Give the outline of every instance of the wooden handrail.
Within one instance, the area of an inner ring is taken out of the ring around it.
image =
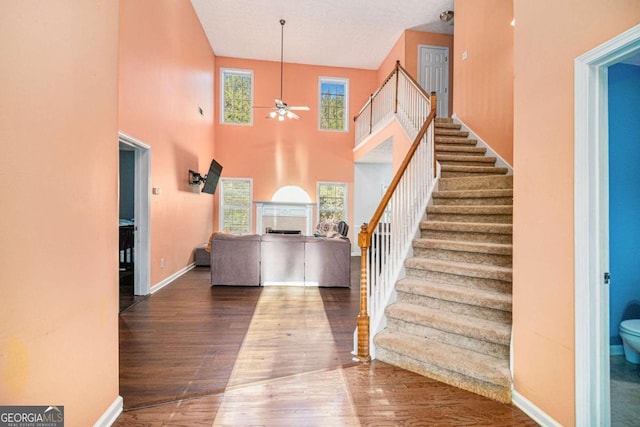
[[[356,121],[359,117],[364,111],[368,105],[373,103],[373,101],[378,94],[395,74],[396,74],[399,68],[402,68],[399,59],[392,70],[383,81],[379,88],[372,94],[369,99],[364,105],[359,112],[355,115],[353,120]],[[405,73],[406,75],[406,70],[402,69]]]
[[[436,113],[436,107],[432,103],[430,113],[412,144],[372,217],[369,223],[362,224],[358,237],[358,244],[361,250],[360,295],[360,309],[357,320],[358,331],[357,346],[357,355],[354,359],[361,362],[366,362],[370,360],[369,346],[370,322],[367,306],[368,306],[367,279],[367,255],[371,242],[372,236],[379,222],[387,207],[392,196],[428,129],[431,124],[435,119]],[[434,102],[436,93],[432,92]]]
[[[403,73],[412,84],[415,88],[417,90],[422,93],[425,98],[430,100],[431,94],[432,95],[436,93],[432,91],[430,96],[424,89],[400,64],[399,61],[396,67],[403,71]]]

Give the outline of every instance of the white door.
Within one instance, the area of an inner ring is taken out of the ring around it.
[[[419,47],[418,70],[418,82],[424,88],[427,93],[436,92],[437,100],[437,117],[449,117],[448,105],[449,91],[449,49],[445,47],[431,46],[420,45]]]

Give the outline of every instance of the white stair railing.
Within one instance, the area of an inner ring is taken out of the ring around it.
[[[394,70],[375,94],[370,99],[356,118],[356,134],[363,140],[389,119],[394,114],[414,141],[370,221],[362,225],[358,238],[358,244],[361,249],[360,307],[358,318],[356,359],[362,361],[371,360],[370,348],[375,356],[370,329],[377,331],[384,317],[384,309],[394,289],[395,284],[403,270],[403,263],[408,253],[436,182],[436,167],[434,147],[435,92],[430,97],[398,63]],[[362,117],[369,129],[366,135],[366,126],[359,127],[358,122]],[[388,98],[389,92],[394,95],[391,103]],[[379,96],[381,101],[375,102]]]

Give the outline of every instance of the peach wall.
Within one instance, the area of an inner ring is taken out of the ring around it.
[[[453,55],[455,84],[453,94],[455,109],[450,109],[507,162],[513,165],[513,28],[510,24],[513,18],[513,0],[486,0],[480,3],[472,0],[457,0],[456,4],[455,17],[455,46]],[[462,53],[467,51],[467,59],[462,61]]]
[[[365,144],[359,146],[353,153],[353,160],[356,162],[381,144],[389,140],[393,142],[392,157],[389,161],[392,166],[392,172],[394,175],[399,168],[413,142],[409,137],[399,121],[394,119],[389,121],[387,125],[375,132],[368,138]]]
[[[216,158],[223,166],[222,177],[244,177],[253,179],[253,200],[270,200],[277,189],[286,185],[300,186],[316,201],[317,181],[348,182],[349,206],[349,224],[353,221],[353,164],[354,126],[350,118],[348,132],[335,132],[319,131],[318,104],[319,76],[349,78],[349,118],[363,106],[375,83],[375,71],[284,63],[284,100],[291,105],[308,105],[312,111],[300,111],[301,120],[288,120],[281,122],[264,118],[269,109],[255,109],[252,126],[219,124],[219,108],[216,118]],[[254,105],[272,106],[275,98],[280,96],[280,62],[275,62],[216,57],[216,89],[219,88],[220,67],[254,70]],[[217,95],[216,105],[221,101]]]
[[[24,1],[3,3],[0,19],[0,50],[3,54],[3,65],[0,69],[0,145],[0,198],[2,205],[0,220],[0,302],[0,404],[5,405],[64,405],[67,426],[92,426],[118,397],[118,233],[117,176],[118,40],[118,3],[67,0],[58,2]]]
[[[604,2],[597,0],[537,1],[515,0],[514,68],[516,77],[514,91],[514,254],[513,324],[515,389],[564,426],[575,424],[574,277],[574,166],[574,59],[637,24],[640,18],[640,3],[635,0],[619,0]],[[456,20],[460,2],[456,2]]]
[[[187,182],[188,170],[193,169],[205,174],[214,153],[214,121],[213,84],[214,55],[190,2],[184,1],[162,0],[123,0],[121,4],[120,23],[120,103],[119,126],[121,131],[151,146],[151,185],[160,189],[160,195],[151,195],[151,284],[154,285],[193,262],[193,249],[207,240],[213,225],[215,197],[192,191]],[[165,263],[164,269],[159,266],[161,258]],[[204,110],[204,116],[199,114],[199,106]]]

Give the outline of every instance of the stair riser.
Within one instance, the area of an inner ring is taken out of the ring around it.
[[[421,230],[421,237],[424,238],[438,239],[462,241],[484,242],[491,243],[503,243],[508,244],[512,243],[512,234],[483,233],[471,232],[453,231],[431,230]]]
[[[473,139],[443,136],[439,137],[434,135],[434,141],[436,145],[440,144],[447,145],[445,144],[456,145],[464,145],[471,146],[475,147],[477,144],[477,140]]]
[[[427,220],[450,222],[464,222],[487,223],[492,223],[507,224],[512,223],[512,215],[502,214],[491,215],[477,214],[456,214],[434,213],[427,213]]]
[[[497,175],[495,176],[489,176],[481,178],[475,178],[453,179],[449,180],[445,179],[441,179],[438,184],[438,191],[471,190],[502,189],[513,189],[513,179],[512,175]]]
[[[437,206],[450,206],[454,205],[461,206],[473,206],[506,205],[513,205],[513,197],[478,197],[456,198],[451,198],[433,197],[433,204]]]
[[[477,289],[492,290],[498,292],[511,293],[512,285],[510,281],[487,278],[467,276],[466,275],[427,270],[419,268],[408,267],[405,267],[407,277],[412,278],[445,283]]]
[[[470,177],[477,177],[495,175],[501,175],[505,173],[501,171],[493,169],[495,170],[480,171],[476,172],[468,172],[448,171],[442,170],[441,175],[442,178],[447,178]]]
[[[506,266],[512,266],[512,255],[491,254],[478,252],[466,252],[462,251],[433,248],[429,248],[413,247],[414,256],[420,257],[424,257],[432,259],[460,262],[474,263],[487,265]]]
[[[458,130],[462,129],[460,124],[450,123],[442,123],[436,122],[435,126],[436,132],[436,133],[440,131],[441,130],[448,130],[452,129],[454,130]]]
[[[461,161],[457,160],[443,160],[437,159],[439,163],[443,166],[472,166],[489,167],[493,167],[495,164],[495,160],[490,162],[484,161],[477,161],[465,160]],[[480,158],[485,159],[485,156]]]
[[[455,129],[450,129],[440,128],[435,130],[435,136],[450,136],[457,137],[466,138],[469,136],[469,132]]]
[[[425,361],[419,362],[414,359],[407,357],[379,346],[376,353],[377,359],[387,363],[436,380],[480,395],[504,403],[511,403],[511,387],[504,387],[477,380],[468,376],[440,368],[436,365]]]
[[[430,308],[446,311],[456,314],[466,315],[508,324],[511,324],[512,318],[511,311],[502,310],[478,305],[473,305],[455,301],[440,299],[441,298],[398,291],[397,296],[397,302],[402,303],[408,303]]]
[[[456,155],[473,156],[481,158],[485,157],[485,151],[479,150],[476,147],[460,145],[442,145],[438,144],[435,149],[436,157],[440,155]]]
[[[488,355],[493,357],[505,359],[509,358],[509,346],[505,345],[487,342],[470,337],[425,326],[405,321],[401,319],[387,318],[389,330],[400,330],[404,332],[450,345]]]

